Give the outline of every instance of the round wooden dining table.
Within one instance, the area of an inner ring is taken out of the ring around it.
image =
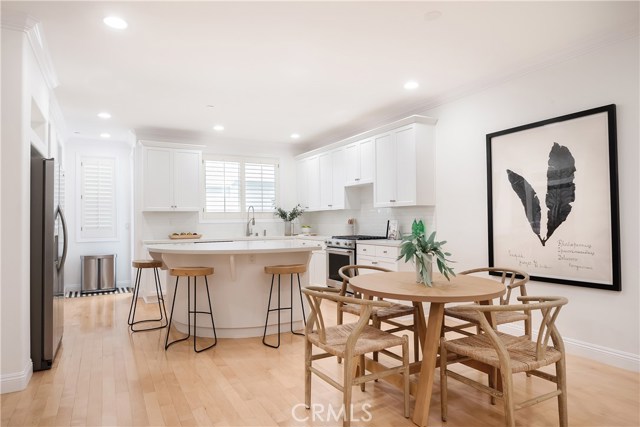
[[[466,302],[478,301],[484,304],[490,304],[492,299],[502,296],[506,291],[505,285],[489,278],[467,275],[452,276],[450,282],[442,275],[434,273],[433,278],[433,286],[429,287],[416,282],[416,272],[389,272],[385,273],[364,274],[354,277],[348,281],[353,290],[370,297],[410,301],[417,307],[420,313],[419,320],[420,341],[423,349],[423,357],[421,362],[416,401],[412,419],[414,423],[420,426],[427,425],[436,362],[443,319],[445,303]],[[426,324],[422,303],[430,303],[428,318]]]

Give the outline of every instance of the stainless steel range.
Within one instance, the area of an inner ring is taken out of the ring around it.
[[[357,264],[357,241],[386,239],[386,236],[357,235],[347,235],[345,236],[332,236],[332,238],[325,241],[327,258],[327,278],[326,282],[327,286],[336,287],[341,287],[342,281],[337,271],[344,266]]]

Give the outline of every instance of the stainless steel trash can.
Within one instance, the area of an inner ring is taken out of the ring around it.
[[[114,290],[116,286],[115,263],[116,254],[108,255],[89,255],[81,256],[81,292],[83,293]]]

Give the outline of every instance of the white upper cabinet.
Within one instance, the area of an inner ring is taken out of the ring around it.
[[[412,206],[419,205],[435,205],[435,151],[434,126],[429,124],[413,123],[374,137],[375,156],[374,207]]]
[[[343,141],[344,145],[332,144],[332,148],[318,149],[297,161],[297,181],[298,199],[306,210],[329,210],[353,208],[357,203],[359,194],[348,187],[373,183],[373,207],[390,207],[435,205],[435,119],[422,116],[412,116],[361,134]]]
[[[320,206],[319,210],[332,210],[345,208],[345,187],[346,167],[347,161],[345,155],[345,148],[343,147],[319,155]]]
[[[319,172],[320,168],[319,163],[320,161],[319,156],[314,156],[303,159],[297,161],[297,187],[298,203],[307,211],[314,211],[320,209],[320,179]]]
[[[373,139],[370,138],[347,145],[345,149],[346,164],[347,164],[345,185],[348,186],[371,183],[374,178],[374,156]]]
[[[201,155],[200,151],[152,147],[144,147],[143,156],[143,210],[150,211],[200,211],[200,175]]]

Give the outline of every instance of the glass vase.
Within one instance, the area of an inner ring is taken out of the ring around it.
[[[422,263],[417,259],[415,260],[416,274],[416,283],[420,283],[425,285],[431,287],[433,282],[433,266],[432,257],[428,255],[422,255]],[[422,264],[426,270],[426,282],[421,270]]]

